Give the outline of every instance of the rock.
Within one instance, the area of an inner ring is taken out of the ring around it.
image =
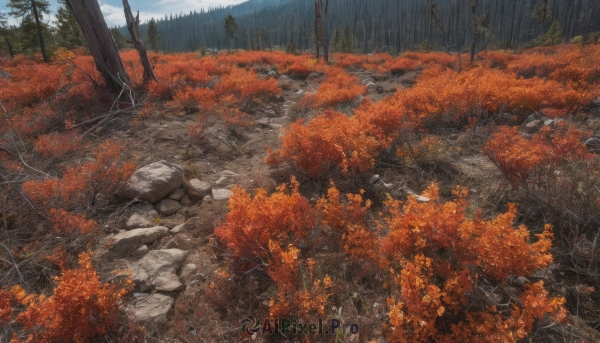
[[[148,220],[138,214],[133,214],[126,222],[125,226],[128,230],[140,228],[145,228],[152,227],[152,223]]]
[[[530,283],[529,279],[523,276],[518,276],[514,281],[515,286],[522,287],[526,284]]]
[[[169,280],[177,278],[176,273],[188,256],[188,252],[180,249],[166,249],[162,250],[153,250],[149,252],[139,260],[127,263],[131,272],[131,277],[135,284],[139,286],[142,293],[155,287],[158,281],[160,287],[166,287],[167,282],[172,285]]]
[[[139,169],[134,173],[123,187],[118,191],[118,195],[128,199],[138,199],[145,202],[154,203],[168,195],[183,184],[183,169],[177,165],[169,163],[165,161],[160,161],[148,165]]]
[[[139,203],[131,207],[130,211],[135,214],[137,214],[146,219],[150,221],[154,220],[159,214],[154,208],[151,204],[141,203]]]
[[[238,174],[232,171],[228,170],[224,170],[221,174],[222,176],[229,177],[237,177],[238,175]]]
[[[206,181],[201,181],[197,179],[193,179],[185,183],[184,187],[186,193],[190,199],[196,201],[202,199],[207,195],[211,194],[212,187],[210,183]]]
[[[273,110],[265,110],[264,113],[270,118],[278,117],[279,115]]]
[[[600,139],[596,138],[589,138],[585,143],[585,144],[588,149],[589,150],[593,152],[600,152]]]
[[[268,73],[268,76],[273,77],[275,77],[277,74],[278,73],[272,70],[271,69]]]
[[[143,245],[136,250],[130,255],[135,258],[143,256],[148,253],[149,249],[147,245]]]
[[[173,214],[177,212],[181,207],[180,203],[174,200],[170,199],[164,199],[155,204],[155,208],[160,214],[168,216]]]
[[[180,275],[182,279],[186,280],[191,276],[196,273],[198,268],[196,264],[194,264],[190,263],[183,266],[181,271]]]
[[[138,323],[151,323],[158,324],[167,322],[167,315],[174,303],[174,299],[171,297],[166,295],[155,293],[157,294],[141,294],[133,300],[132,304],[128,306],[127,312],[131,314]]]
[[[270,118],[262,118],[258,120],[257,119],[257,124],[259,124],[262,128],[266,128],[270,127]]]
[[[212,189],[212,196],[214,200],[226,200],[232,197],[232,193],[230,190],[224,189]]]
[[[214,200],[211,195],[208,195],[202,199],[202,202],[207,203],[212,203],[213,199]]]
[[[453,141],[458,139],[459,137],[459,135],[455,133],[456,134],[452,134],[449,136],[449,140],[453,140]]]
[[[217,185],[222,186],[228,185],[233,183],[236,181],[232,178],[226,177],[221,177],[216,182]]]
[[[374,82],[368,81],[370,82],[368,82],[365,84],[363,84],[367,87],[377,86],[376,85]]]
[[[142,228],[121,232],[115,235],[112,239],[112,243],[109,247],[108,250],[111,256],[116,257],[125,257],[137,249],[142,245],[151,243],[161,237],[168,235],[169,231],[168,227],[157,226],[149,228]]]
[[[176,275],[172,273],[165,273],[160,275],[155,279],[154,283],[155,289],[159,291],[174,292],[183,290],[185,287],[184,285]]]
[[[534,120],[524,125],[523,130],[526,133],[532,134],[537,132],[538,130],[544,126],[544,124],[541,119],[540,121],[538,118],[538,120]]]
[[[168,199],[171,199],[176,201],[180,201],[185,197],[185,193],[183,189],[181,188],[176,188],[168,197]]]
[[[202,224],[202,219],[198,217],[191,217],[193,218],[189,218],[186,222],[175,227],[171,230],[171,233],[176,234],[181,232],[190,231],[195,229],[200,226],[201,222]]]

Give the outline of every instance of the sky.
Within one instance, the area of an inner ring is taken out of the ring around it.
[[[206,9],[213,7],[233,5],[248,1],[246,0],[157,0],[153,1],[135,0],[128,0],[133,13],[140,12],[140,22],[145,22],[151,18],[161,18],[169,14],[188,13],[195,10]],[[98,0],[106,22],[109,27],[125,25],[125,19],[121,0]],[[48,22],[52,23],[55,19],[53,14],[56,13],[58,6],[57,0],[49,0],[52,12],[50,16],[44,15],[44,22]],[[7,5],[10,0],[0,0],[0,12],[9,12]],[[9,25],[18,25],[18,20],[9,16]]]

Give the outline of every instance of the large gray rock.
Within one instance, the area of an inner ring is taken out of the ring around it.
[[[180,283],[175,273],[181,266],[188,256],[188,252],[180,249],[166,249],[162,250],[154,250],[150,251],[140,259],[132,262],[127,263],[131,272],[131,278],[140,288],[142,293],[153,288],[164,291],[171,291],[180,290]]]
[[[125,226],[127,230],[135,229],[140,228],[145,228],[152,227],[152,223],[150,221],[138,214],[133,214],[126,222]]]
[[[158,324],[167,322],[167,315],[174,303],[174,299],[171,297],[166,295],[155,293],[157,294],[141,294],[135,298],[133,302],[128,307],[127,312],[130,313],[137,322],[149,324],[150,323]]]
[[[180,203],[174,200],[170,199],[164,199],[155,204],[155,208],[160,214],[168,216],[173,214],[177,212],[181,207]]]
[[[155,226],[157,227],[135,229],[130,231],[121,232],[115,235],[112,239],[112,244],[108,247],[109,254],[113,257],[124,257],[129,255],[138,249],[140,246],[154,242],[158,238],[165,236],[169,234],[169,230],[167,227]]]
[[[183,184],[183,171],[180,166],[163,161],[159,161],[148,165],[137,170],[133,174],[125,185],[119,190],[118,194],[123,197],[129,199],[138,199],[145,202],[154,203],[166,197]]]
[[[231,191],[227,189],[213,189],[212,192],[212,196],[214,200],[226,200],[232,197],[232,191]]]
[[[212,186],[209,182],[196,179],[193,179],[185,183],[185,191],[190,199],[196,201],[202,199],[211,193]]]

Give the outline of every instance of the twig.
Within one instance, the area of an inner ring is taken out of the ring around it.
[[[32,167],[25,162],[20,153],[15,143],[13,138],[13,144],[17,152],[22,163],[29,168],[46,176],[50,178],[52,176],[44,172]]]
[[[83,122],[72,126],[74,127],[72,128],[77,128],[85,125],[93,123],[99,120],[107,117],[109,115],[102,115],[100,116],[99,116],[89,120]]]
[[[12,260],[12,262],[18,274],[22,284],[26,283],[25,282],[23,277],[18,267],[10,250],[8,247],[1,243],[0,242],[0,247],[1,247],[8,253]]]

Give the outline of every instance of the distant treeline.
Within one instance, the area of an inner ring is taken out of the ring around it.
[[[592,0],[329,0],[329,31],[332,36],[336,29],[341,33],[348,29],[352,36],[352,48],[357,52],[370,52],[376,50],[396,53],[408,50],[431,49],[453,51],[465,49],[473,43],[477,35],[478,48],[513,48],[519,45],[542,43],[539,38],[550,29],[568,42],[576,36],[589,36],[600,29],[600,1]],[[239,5],[180,15],[172,15],[156,19],[157,32],[161,37],[158,49],[168,52],[194,51],[202,47],[221,49],[227,48],[229,43],[223,27],[223,20],[229,13],[235,17],[239,28],[233,47],[250,50],[267,48],[275,46],[284,47],[289,41],[299,50],[313,49],[314,19],[314,0],[251,0]]]

